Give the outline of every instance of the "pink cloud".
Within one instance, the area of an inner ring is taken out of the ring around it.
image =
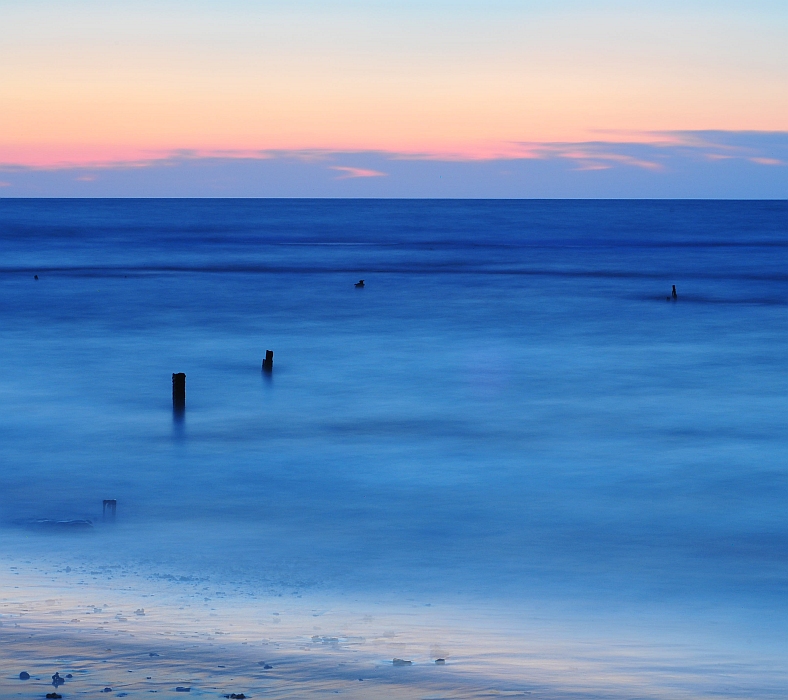
[[[748,159],[752,162],[763,165],[773,166],[784,165],[783,161],[776,159],[772,158],[760,157],[752,157]]]
[[[629,155],[598,150],[592,147],[581,146],[570,144],[546,144],[540,147],[534,147],[535,157],[544,158],[556,157],[572,160],[578,163],[577,170],[602,170],[609,169],[616,164],[656,171],[664,169],[662,165],[655,162],[642,159]]]
[[[386,176],[387,174],[379,171],[368,169],[343,166],[331,166],[331,169],[344,173],[335,179],[365,178]]]

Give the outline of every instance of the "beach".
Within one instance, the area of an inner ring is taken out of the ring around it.
[[[483,605],[449,606],[413,602],[395,605],[385,600],[338,599],[330,596],[249,596],[230,590],[217,596],[209,580],[150,579],[105,568],[42,571],[6,557],[3,563],[1,635],[3,647],[2,697],[35,697],[56,691],[64,697],[83,697],[105,692],[112,697],[139,697],[149,693],[181,698],[181,693],[213,697],[242,693],[247,697],[296,698],[338,694],[348,698],[621,697],[779,697],[786,679],[778,658],[763,656],[763,648],[747,657],[709,648],[709,642],[685,632],[680,643],[668,640],[656,624],[650,644],[638,644],[602,624],[595,632],[576,620],[557,625],[543,611],[516,619]],[[57,671],[66,683],[53,689],[51,677]],[[30,680],[18,680],[20,671],[30,672]]]

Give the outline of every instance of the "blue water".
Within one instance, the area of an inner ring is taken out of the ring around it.
[[[569,609],[654,611],[666,617],[734,615],[740,628],[766,629],[774,640],[788,633],[788,213],[787,202],[175,200],[1,200],[0,216],[0,527],[25,534],[27,546],[52,547],[51,536],[28,525],[35,519],[100,518],[102,498],[118,499],[118,528],[127,536],[111,556],[170,565],[183,574],[199,571],[299,593],[313,589],[486,601],[503,606],[538,600]],[[182,421],[172,414],[171,373],[187,374],[187,409]],[[276,352],[271,378],[259,369],[266,348]],[[72,536],[67,547],[100,551],[99,534],[89,544]],[[679,300],[666,301],[675,283]]]

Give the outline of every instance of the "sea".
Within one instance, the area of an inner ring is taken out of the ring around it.
[[[358,663],[432,668],[439,657],[467,672],[436,697],[458,697],[465,686],[539,697],[779,698],[788,695],[788,201],[407,200],[99,200],[1,199],[0,204],[0,527],[0,622],[10,635],[27,605],[48,625],[46,596],[97,609],[153,609],[176,632],[186,604],[229,615],[252,643],[275,645],[283,653],[313,646],[351,649]],[[172,410],[172,373],[186,373],[185,411]],[[272,372],[261,371],[267,350],[274,351]]]

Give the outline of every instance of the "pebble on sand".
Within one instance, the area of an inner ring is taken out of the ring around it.
[[[399,658],[394,658],[392,662],[394,666],[408,666],[412,665],[412,661],[408,660],[404,660]]]

